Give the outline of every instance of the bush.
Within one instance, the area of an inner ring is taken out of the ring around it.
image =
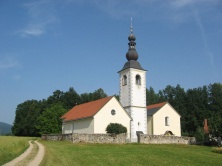
[[[205,130],[201,127],[198,127],[196,133],[195,132],[194,136],[199,144],[203,144],[204,142],[205,140],[206,142],[206,137],[204,131]]]
[[[126,133],[127,132],[127,128],[122,125],[123,124],[115,123],[110,123],[106,128],[106,132],[109,133],[115,134]]]

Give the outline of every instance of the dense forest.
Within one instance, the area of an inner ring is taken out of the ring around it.
[[[147,89],[147,105],[153,104],[161,102],[168,101],[178,112],[181,116],[181,121],[182,135],[193,136],[197,136],[203,134],[203,125],[204,119],[208,119],[208,124],[210,132],[213,136],[217,136],[222,134],[222,84],[218,83],[214,83],[206,86],[185,90],[179,84],[176,87],[168,85],[164,90],[160,90],[156,93],[152,87]],[[19,136],[39,136],[44,133],[46,134],[51,133],[61,133],[61,128],[62,122],[60,117],[74,106],[80,104],[95,100],[106,97],[107,95],[102,89],[98,89],[92,93],[88,93],[78,94],[73,88],[69,88],[68,92],[64,92],[59,90],[54,91],[53,94],[46,99],[40,100],[28,100],[18,105],[16,109],[16,113],[14,123],[12,130],[13,134]],[[116,95],[116,96],[118,100],[118,96]]]

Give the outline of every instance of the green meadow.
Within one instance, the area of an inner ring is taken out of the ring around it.
[[[40,140],[39,142],[45,146],[45,155],[43,160],[40,166],[48,166],[83,165],[94,165],[98,166],[111,165],[128,165],[132,166],[139,165],[164,165],[204,165],[208,166],[211,165],[216,166],[222,165],[222,149],[220,148],[202,146],[186,145],[159,145],[137,144],[125,144],[121,145],[111,144],[88,144],[84,143],[76,144],[66,141],[44,141]],[[0,165],[10,161],[25,151],[29,147],[28,141],[36,139],[37,138],[23,137],[0,136]]]
[[[214,147],[199,146],[189,145],[158,145],[136,144],[126,144],[122,145],[108,144],[74,144],[70,142],[63,141],[59,142],[47,141],[40,141],[46,148],[45,158],[41,164],[41,166],[72,165],[78,166],[79,165],[94,165],[98,166],[111,165],[151,165],[156,165],[160,166],[167,165],[204,165],[208,166],[211,165],[216,166],[222,165],[222,154],[213,152]]]

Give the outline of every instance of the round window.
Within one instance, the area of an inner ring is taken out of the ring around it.
[[[116,114],[116,112],[113,108],[113,110],[111,110],[111,114],[114,115]]]

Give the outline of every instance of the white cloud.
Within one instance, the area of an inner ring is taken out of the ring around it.
[[[193,13],[195,20],[200,32],[204,47],[205,51],[206,54],[209,59],[210,64],[212,69],[213,69],[214,73],[216,73],[215,65],[214,56],[214,55],[210,50],[208,42],[206,35],[204,24],[203,24],[200,16],[198,10],[193,8]]]
[[[19,65],[18,61],[16,59],[9,57],[7,57],[3,59],[0,59],[0,69],[6,69],[18,67]]]
[[[40,0],[36,1],[32,1],[28,3],[23,4],[23,7],[28,11],[28,15],[29,21],[28,19],[28,24],[24,26],[24,28],[16,32],[19,34],[23,37],[32,36],[38,36],[42,35],[46,33],[49,26],[52,25],[58,21],[58,19],[55,13],[56,9],[56,1],[48,0]]]
[[[141,18],[144,20],[149,20],[147,21],[154,20],[165,20],[177,22],[179,23],[192,19],[191,8],[193,6],[197,6],[195,7],[199,8],[199,12],[203,13],[213,9],[218,6],[221,2],[221,0],[93,0],[89,1],[83,0],[82,4],[85,3],[91,4],[98,8],[100,10],[107,14],[114,19],[128,19],[133,16],[134,17]],[[69,2],[78,3],[79,3],[79,0],[69,0]]]
[[[22,77],[18,74],[15,74],[13,75],[14,72],[18,70],[17,69],[21,67],[21,65],[18,60],[14,57],[9,55],[5,56],[4,58],[0,59],[0,79],[3,76],[5,76],[10,79],[13,80],[20,80],[21,78]],[[9,72],[10,71],[12,72]]]
[[[30,25],[32,26],[28,26],[24,29],[19,31],[19,33],[22,37],[31,36],[37,36],[41,35],[45,33],[45,31],[44,27],[43,27],[36,25]]]
[[[81,5],[89,4],[96,8],[105,13],[110,17],[114,19],[121,20],[129,19],[131,17],[145,21],[166,21],[172,23],[185,23],[189,21],[193,21],[192,7],[198,8],[200,15],[214,10],[221,2],[220,0],[89,0],[91,1],[85,0],[40,0],[36,1],[32,0],[32,1],[25,4],[23,6],[28,12],[29,16],[29,20],[27,24],[22,29],[17,32],[23,37],[32,36],[39,36],[48,33],[51,26],[58,23],[59,17],[57,14],[58,7],[62,5]],[[215,14],[213,18],[217,18]],[[221,17],[222,14],[218,13]]]
[[[172,0],[170,3],[173,7],[178,8],[187,7],[185,6],[191,5],[197,2],[198,1],[192,0]]]
[[[145,10],[145,13],[150,11],[148,10],[155,4],[156,0],[117,0],[94,0],[90,2],[101,10],[108,14],[110,16],[115,19],[122,19],[126,18],[128,19],[133,16],[138,16],[142,14]]]
[[[186,7],[192,5],[205,6],[207,7],[208,5],[208,7],[212,5],[216,5],[218,4],[220,0],[171,0],[170,3],[173,7],[177,9]]]

